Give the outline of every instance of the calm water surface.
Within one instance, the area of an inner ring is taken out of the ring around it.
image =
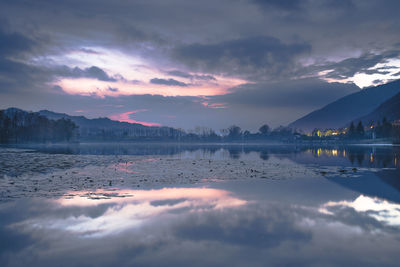
[[[285,146],[229,145],[217,146],[110,144],[88,144],[71,146],[43,146],[29,147],[45,153],[55,154],[116,155],[161,155],[175,158],[212,159],[230,161],[249,159],[256,161],[289,160],[299,164],[337,170],[337,175],[326,176],[322,170],[320,177],[309,177],[269,179],[254,179],[174,186],[160,186],[142,189],[134,188],[119,188],[75,193],[53,198],[22,198],[0,202],[0,266],[213,266],[397,266],[400,261],[400,148],[388,146],[308,147]],[[353,172],[349,176],[343,170]]]

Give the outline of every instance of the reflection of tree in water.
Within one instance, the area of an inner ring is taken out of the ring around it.
[[[381,148],[377,147],[357,147],[349,147],[345,148],[345,153],[350,162],[354,165],[355,161],[360,166],[381,167],[385,168],[390,167],[398,167],[399,155],[400,155],[398,147]]]
[[[375,157],[375,165],[379,167],[384,167],[384,168],[388,167],[392,167],[394,166],[393,161],[393,155],[385,154],[376,154]]]
[[[246,145],[242,146],[232,146],[224,147],[224,149],[227,149],[229,153],[231,158],[236,159],[240,158],[244,154],[246,155],[252,152],[260,152],[260,158],[264,160],[268,160],[270,153],[277,156],[282,155],[291,155],[295,154],[304,153],[308,149],[305,147],[301,147],[288,145],[276,146],[254,145]]]
[[[357,158],[358,165],[361,166],[362,166],[362,164],[364,160],[364,154],[357,154],[356,158]]]
[[[269,155],[267,150],[264,150],[260,151],[260,158],[263,160],[267,160],[269,159]]]
[[[345,153],[348,155],[348,158],[353,166],[355,163],[356,160],[358,165],[359,166],[363,166],[363,163],[365,159],[366,153],[363,152],[365,151],[353,151],[349,150]]]
[[[241,155],[242,151],[241,149],[235,148],[230,148],[228,149],[230,158],[235,159],[239,159]]]
[[[57,145],[42,145],[18,146],[24,148],[32,148],[39,151],[52,154],[76,154],[99,155],[167,155],[172,156],[181,154],[186,152],[193,153],[201,152],[203,157],[212,157],[219,151],[224,151],[233,159],[238,159],[243,155],[258,151],[260,159],[264,160],[268,160],[271,154],[278,158],[292,158],[296,155],[299,155],[299,159],[303,156],[311,155],[316,158],[333,159],[343,158],[349,160],[352,165],[372,167],[399,167],[400,155],[400,147],[358,146],[342,146],[338,145],[326,146],[305,146],[283,145],[274,145],[270,146],[262,145],[232,145],[226,144],[220,145],[210,144],[212,145],[181,143],[183,144],[154,144],[149,143],[145,144],[131,143],[89,143],[85,144]],[[313,162],[318,164],[318,160]]]

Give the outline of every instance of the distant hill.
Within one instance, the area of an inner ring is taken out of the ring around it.
[[[392,97],[388,100],[383,103],[377,108],[369,114],[358,119],[355,121],[361,121],[365,124],[376,123],[384,118],[385,118],[390,122],[392,122],[400,119],[400,93],[399,93]]]
[[[77,125],[79,126],[79,132],[81,140],[92,140],[107,141],[142,139],[154,140],[175,139],[180,138],[183,134],[181,131],[170,127],[145,126],[141,124],[115,121],[108,118],[103,118],[89,119],[83,116],[71,116],[67,114],[54,112],[46,110],[42,110],[38,113],[50,119],[58,119],[62,118],[69,119]]]
[[[53,120],[42,115],[37,112],[29,112],[16,108],[11,108],[4,110],[0,110],[0,143],[28,143],[37,142],[41,143],[52,142],[75,142],[78,136],[77,127],[78,126],[71,121],[63,118]]]
[[[63,113],[58,113],[46,110],[42,110],[37,113],[50,119],[56,120],[57,119],[64,118],[69,119],[82,128],[93,127],[110,128],[137,128],[135,127],[144,128],[148,127],[141,124],[122,122],[112,120],[108,118],[101,118],[89,119],[83,116],[73,116]]]
[[[352,121],[362,117],[372,112],[381,104],[400,92],[400,79],[392,82],[385,84],[360,90],[360,91],[346,96],[325,106],[322,108],[314,111],[290,124],[289,127],[306,131],[311,131],[316,128],[322,129],[331,128],[340,128]]]
[[[3,124],[7,124],[7,129],[11,127],[15,128],[11,123],[17,124],[21,126],[18,134],[13,133],[13,137],[3,138],[0,133],[0,140],[11,139],[15,136],[19,138],[29,132],[29,135],[39,133],[35,140],[23,137],[29,141],[35,141],[39,140],[46,141],[60,140],[68,139],[68,142],[72,137],[76,140],[85,141],[130,141],[135,140],[142,141],[159,141],[178,140],[186,135],[183,131],[169,127],[145,126],[141,124],[115,121],[108,118],[103,118],[89,119],[83,116],[73,116],[63,113],[58,113],[46,110],[42,110],[38,112],[29,112],[16,108],[9,108],[4,110],[0,110],[0,130],[4,130]],[[66,130],[72,127],[73,132],[66,137],[64,137]],[[48,134],[56,132],[56,136],[48,136],[42,131],[48,131]]]
[[[103,118],[89,119],[83,116],[73,116],[63,113],[58,113],[46,110],[42,110],[37,113],[50,119],[58,119],[62,118],[69,119],[79,127],[79,132],[81,140],[97,140],[101,141],[106,140],[110,141],[121,140],[146,139],[153,140],[176,139],[181,137],[183,134],[180,130],[169,127],[147,126],[141,124],[115,121],[108,118]]]

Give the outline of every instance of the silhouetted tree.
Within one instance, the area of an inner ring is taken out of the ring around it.
[[[0,111],[0,142],[4,143],[41,142],[58,142],[66,141],[68,142],[72,139],[76,132],[77,126],[71,121],[66,119],[62,119],[55,121],[47,118],[37,113],[29,112],[30,113],[17,109],[10,109],[6,111]]]
[[[364,130],[364,129],[363,125],[361,121],[360,120],[356,128],[355,133],[356,137],[361,138],[363,138],[365,133]]]
[[[387,121],[386,117],[384,117],[382,123],[382,129],[381,131],[382,137],[386,138],[391,137],[392,128],[392,124],[391,123]]]
[[[351,122],[351,123],[348,130],[347,135],[349,138],[354,138],[355,136],[355,127],[353,122]]]
[[[261,135],[266,136],[268,135],[270,131],[270,127],[266,124],[265,124],[259,128],[259,131]]]
[[[241,128],[239,126],[233,125],[228,128],[228,133],[229,131],[228,136],[229,138],[234,139],[241,137],[242,131],[241,133]]]

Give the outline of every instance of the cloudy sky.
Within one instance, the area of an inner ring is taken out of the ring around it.
[[[265,122],[274,127],[287,124],[305,114],[347,94],[359,91],[364,87],[383,83],[400,77],[400,2],[396,0],[209,0],[198,1],[178,0],[66,0],[62,1],[42,0],[0,0],[0,108],[17,107],[34,111],[45,109],[93,118],[101,116],[123,121],[138,122],[148,125],[165,125],[189,129],[197,126],[208,126],[218,130],[234,124],[253,131]]]

